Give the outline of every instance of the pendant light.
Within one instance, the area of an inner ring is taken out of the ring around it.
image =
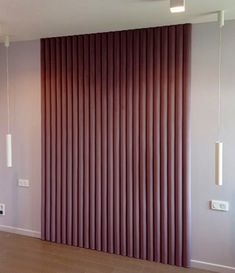
[[[7,167],[12,167],[12,136],[10,132],[10,101],[9,82],[9,63],[8,52],[10,44],[9,36],[5,36],[5,40],[6,56],[6,86],[7,104],[7,125],[6,144],[6,163]]]
[[[219,70],[218,91],[218,133],[217,138],[218,138],[215,144],[215,183],[218,187],[223,185],[223,143],[221,140],[221,133],[220,135],[221,127],[221,73],[222,53],[222,29],[224,25],[224,11],[219,11],[218,13],[219,33]]]

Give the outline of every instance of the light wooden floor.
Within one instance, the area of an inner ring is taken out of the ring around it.
[[[163,265],[151,262],[134,259],[100,252],[96,251],[45,242],[37,239],[6,233],[0,231],[0,273],[146,273],[165,273],[169,272],[172,273],[176,272],[189,273],[202,273],[206,271],[192,269],[192,270]]]

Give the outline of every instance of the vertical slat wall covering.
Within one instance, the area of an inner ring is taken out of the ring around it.
[[[42,239],[50,241],[105,251],[122,255],[181,266],[189,266],[190,254],[190,139],[189,135],[190,89],[190,74],[191,24],[174,26],[77,36],[45,39],[41,40],[42,98]]]

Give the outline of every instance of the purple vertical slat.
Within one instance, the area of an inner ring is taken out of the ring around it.
[[[68,37],[66,40],[67,44],[67,48],[66,52],[67,58],[67,108],[67,160],[67,244],[72,245],[72,214],[73,216],[72,199],[72,110],[73,112],[72,105],[73,98],[72,95],[73,94],[72,87],[72,80],[73,82],[72,75],[73,75],[72,68],[72,37]]]
[[[89,84],[90,92],[90,102],[89,106],[90,112],[90,125],[89,136],[90,140],[89,144],[90,148],[89,153],[90,151],[90,163],[89,161],[90,173],[89,179],[90,185],[90,214],[89,212],[90,220],[90,247],[91,249],[95,249],[95,110],[96,112],[95,105],[95,35],[91,35],[90,38],[90,74],[89,72],[90,80]]]
[[[140,80],[139,84],[140,92],[140,98],[139,102],[140,112],[139,122],[140,122],[139,130],[140,138],[139,137],[140,144],[139,148],[140,162],[140,172],[139,176],[140,188],[140,242],[141,259],[147,259],[147,229],[146,220],[147,222],[146,215],[146,30],[141,30],[140,33]]]
[[[191,166],[190,161],[191,155],[190,146],[191,148],[190,137],[190,117],[191,95],[191,39],[192,25],[188,24],[184,26],[184,42],[183,49],[184,47],[183,68],[184,66],[183,73],[183,167],[184,165],[183,172],[183,252],[182,263],[185,268],[190,266],[190,252],[191,247],[190,243],[191,233],[190,235],[191,227],[190,223],[191,215],[191,202],[190,198],[191,190],[191,183],[190,179],[191,175]]]
[[[126,153],[127,167],[126,165],[127,176],[126,180],[127,186],[127,240],[127,254],[129,257],[133,257],[133,145],[132,140],[133,140],[132,136],[133,128],[132,122],[133,118],[132,116],[133,112],[132,108],[133,86],[133,53],[132,49],[133,45],[133,31],[127,31],[127,66],[126,70],[127,75],[126,84],[126,149],[127,149]]]
[[[139,146],[139,49],[140,51],[139,44],[139,33],[140,33],[137,29],[133,34],[133,191],[134,203],[133,212],[134,224],[133,222],[134,228],[134,258],[140,258],[140,242],[139,238],[140,234],[139,221],[140,221],[139,210],[140,206],[139,199]]]
[[[79,178],[78,185],[78,243],[79,247],[84,247],[84,62],[83,57],[84,51],[83,36],[79,36],[78,39],[78,180]]]
[[[66,38],[62,38],[61,45],[62,46],[61,53],[61,63],[62,69],[61,73],[62,77],[61,81],[62,92],[61,96],[62,102],[62,108],[61,106],[62,112],[62,151],[61,155],[62,159],[62,243],[66,244],[67,242],[67,148],[67,95],[67,86],[66,88],[67,77],[66,68],[67,70],[66,45]]]
[[[50,67],[51,82],[50,80],[51,98],[51,129],[50,127],[51,133],[51,241],[54,242],[56,241],[56,166],[57,160],[56,145],[56,84],[56,72],[55,74],[56,66],[55,43],[55,39],[51,39],[50,42],[50,54],[51,58]]]
[[[45,41],[43,38],[41,41],[41,125],[42,129],[41,136],[41,151],[42,157],[41,155],[42,164],[41,162],[42,168],[41,173],[42,177],[41,192],[42,190],[41,211],[41,239],[44,240],[46,239],[46,233],[45,229],[46,225],[46,203],[46,171],[46,140],[47,142],[46,135],[46,79],[45,58]]]
[[[101,36],[100,34],[96,34],[96,69],[95,73],[96,79],[96,85],[95,83],[96,89],[96,248],[97,250],[101,250]]]
[[[154,224],[154,261],[160,262],[161,255],[160,248],[161,243],[160,224],[160,216],[161,212],[160,207],[160,103],[161,99],[160,82],[161,60],[160,58],[161,54],[161,39],[160,41],[161,33],[161,29],[157,27],[154,31],[154,60],[153,89],[154,89],[153,96],[153,118],[154,122],[153,127],[153,135],[154,140],[153,147],[153,165],[154,173],[153,180],[154,178],[153,185],[153,196],[154,204],[153,202]]]
[[[175,240],[176,248],[176,259],[175,264],[178,266],[182,266],[182,167],[183,169],[182,162],[182,103],[182,84],[183,62],[183,28],[181,25],[176,28],[176,68],[175,97],[176,101],[175,102],[175,215],[176,223],[175,221],[176,235],[176,242]]]
[[[46,220],[45,218],[46,224],[46,240],[51,240],[51,182],[51,129],[51,96],[50,83],[51,79],[50,70],[50,41],[46,39],[45,44],[45,71],[46,77],[45,94],[46,110],[45,108],[46,115],[45,120],[46,124],[45,124],[46,150],[47,151],[45,161],[45,183],[46,199],[45,197],[46,203],[46,216],[45,214]]]
[[[62,161],[61,154],[61,143],[62,145],[61,136],[61,120],[62,116],[61,115],[62,112],[61,107],[62,103],[61,98],[61,46],[60,38],[56,38],[55,46],[56,58],[56,242],[60,244],[62,240],[61,235],[61,228],[62,224],[61,219],[61,199],[62,195],[61,188],[61,159]]]
[[[113,205],[114,196],[113,195],[113,72],[113,33],[109,33],[108,35],[107,33],[108,45],[108,70],[107,74],[108,80],[108,131],[108,138],[107,136],[108,142],[108,187],[108,240],[108,252],[113,253],[114,251],[114,246],[113,219],[114,218],[113,213],[114,206]]]
[[[175,262],[175,221],[174,198],[174,184],[175,180],[174,173],[175,175],[174,164],[174,156],[175,136],[175,27],[169,27],[168,37],[169,39],[168,54],[168,113],[168,118],[167,125],[168,123],[167,145],[168,171],[167,169],[168,185],[168,263],[174,266]]]
[[[146,92],[146,124],[147,134],[146,139],[147,143],[146,150],[147,157],[146,164],[146,171],[147,177],[146,175],[147,197],[147,254],[148,260],[153,261],[154,254],[153,251],[153,29],[149,29],[147,32],[147,69],[146,84],[147,89]]]
[[[120,201],[121,209],[120,222],[121,226],[120,230],[121,234],[121,254],[126,256],[126,199],[126,32],[121,32],[120,36],[120,46],[121,44],[120,53]]]
[[[101,144],[102,150],[102,162],[101,166],[102,174],[102,197],[101,201],[102,205],[102,250],[106,252],[107,250],[107,35],[102,33],[101,38],[102,53],[101,60],[101,68],[102,91],[101,96],[102,104],[101,102],[102,110],[102,146]]]
[[[76,246],[78,245],[78,199],[79,201],[78,192],[78,167],[77,169],[78,163],[78,51],[77,38],[75,35],[72,39],[72,74],[73,72],[72,79],[73,79],[72,84],[72,91],[73,89],[72,98],[73,98],[72,105],[73,112],[72,113],[72,149],[72,190],[73,197],[72,198],[73,203],[72,204],[73,210],[72,219],[73,227],[72,225],[73,235],[73,245]]]
[[[90,225],[89,221],[90,203],[89,197],[90,187],[89,164],[89,151],[90,145],[89,122],[89,103],[90,99],[89,84],[90,67],[89,66],[89,36],[85,34],[84,39],[84,247],[88,249],[90,245],[89,238]]]
[[[163,26],[162,30],[161,43],[162,41],[161,54],[161,103],[160,110],[161,114],[160,131],[160,149],[161,157],[160,155],[161,165],[161,195],[160,199],[161,199],[161,254],[161,263],[168,263],[168,247],[167,238],[168,240],[167,233],[168,235],[167,228],[167,189],[167,131],[167,94],[168,94],[167,90],[168,86],[167,84],[168,62],[168,28]]]
[[[119,82],[120,76],[120,33],[116,32],[114,35],[114,112],[113,116],[114,130],[114,251],[116,254],[120,254],[120,80]]]

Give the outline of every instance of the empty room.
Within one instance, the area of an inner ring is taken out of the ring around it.
[[[235,0],[24,0],[0,1],[0,273],[205,273],[210,272],[235,273],[235,141]]]

